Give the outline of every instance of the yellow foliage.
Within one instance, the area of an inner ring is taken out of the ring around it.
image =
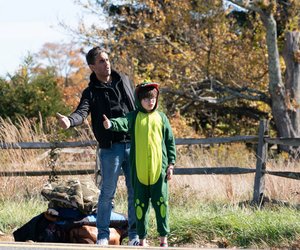
[[[169,120],[175,137],[178,138],[195,138],[199,137],[191,126],[189,126],[187,120],[183,117],[181,116],[179,112],[176,112]]]
[[[91,30],[82,35],[87,35],[87,42],[95,40],[101,41],[111,49],[111,56],[115,67],[130,75],[136,84],[146,78],[154,79],[171,90],[177,93],[169,96],[165,103],[173,108],[167,112],[173,113],[175,109],[183,110],[185,117],[190,117],[191,123],[199,125],[202,118],[213,114],[217,116],[213,121],[209,120],[206,124],[211,126],[215,133],[233,133],[239,130],[231,128],[237,126],[247,126],[251,131],[253,122],[244,121],[253,116],[246,114],[239,122],[240,117],[227,115],[221,110],[221,106],[227,106],[234,110],[242,106],[251,108],[255,111],[266,111],[271,113],[267,102],[250,101],[242,97],[231,100],[231,94],[225,89],[243,90],[243,95],[255,96],[255,92],[247,92],[247,90],[257,90],[268,97],[269,82],[268,73],[268,60],[265,28],[259,15],[227,12],[223,10],[223,0],[203,0],[199,1],[173,0],[156,1],[152,0],[142,0],[136,5],[128,3],[121,13],[111,18],[114,31]],[[180,136],[184,134],[194,136],[193,129],[189,127],[188,122],[177,113],[171,120],[176,134]],[[276,0],[257,0],[249,2],[266,10],[275,10]],[[223,91],[215,91],[214,86],[205,86],[210,79],[218,81]],[[220,104],[202,100],[196,101],[198,97],[205,100],[230,100]],[[297,52],[294,57],[298,60]],[[224,129],[223,124],[229,125]]]

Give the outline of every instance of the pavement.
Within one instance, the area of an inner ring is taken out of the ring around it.
[[[60,243],[41,243],[33,242],[35,243],[23,242],[0,242],[0,249],[3,250],[51,250],[55,249],[64,250],[71,250],[69,249],[78,250],[90,250],[94,249],[111,250],[120,250],[118,249],[126,250],[141,249],[154,250],[163,249],[160,247],[139,247],[135,246],[117,245],[102,246],[91,244],[82,244]],[[173,247],[169,247],[166,249],[183,250],[194,250],[198,248],[187,248]],[[205,248],[200,248],[203,249]]]

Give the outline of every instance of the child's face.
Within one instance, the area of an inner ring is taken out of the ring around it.
[[[156,97],[153,97],[149,98],[144,98],[141,100],[141,104],[144,109],[149,112],[153,110],[155,106],[157,98]]]

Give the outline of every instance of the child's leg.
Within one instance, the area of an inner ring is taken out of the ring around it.
[[[148,228],[149,214],[150,211],[149,196],[148,186],[141,184],[137,179],[134,186],[134,198],[135,202],[136,222],[136,228],[139,239],[141,239],[140,243],[143,244],[143,239],[145,239],[147,235]]]
[[[149,213],[150,211],[149,200],[145,200],[144,202],[139,201],[141,200],[136,200],[135,204],[136,210],[136,224],[137,234],[138,234],[140,239],[142,239],[142,240],[146,238],[148,230]]]
[[[156,184],[152,186],[151,193],[152,195],[151,202],[155,212],[157,225],[157,230],[160,236],[166,236],[168,235],[170,231],[169,226],[169,215],[168,194],[168,187],[167,182],[163,181],[165,180],[160,179]]]
[[[168,247],[167,236],[161,236],[160,239],[160,247]]]

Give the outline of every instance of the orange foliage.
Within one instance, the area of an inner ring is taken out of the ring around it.
[[[41,50],[38,55],[41,59],[46,60],[47,67],[51,67],[55,72],[57,76],[57,82],[61,89],[62,90],[65,103],[73,109],[76,108],[81,96],[83,89],[87,86],[89,79],[90,71],[84,59],[81,54],[81,49],[76,48],[71,44],[62,44],[46,43]]]

